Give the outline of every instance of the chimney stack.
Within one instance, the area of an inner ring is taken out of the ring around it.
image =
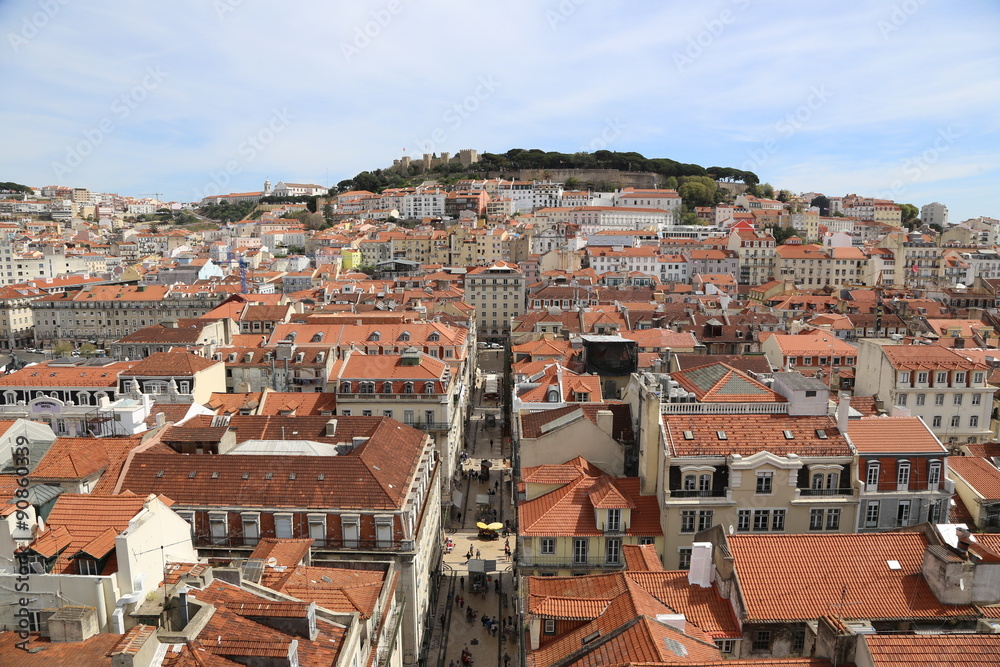
[[[850,392],[846,391],[841,391],[839,395],[839,401],[837,409],[837,427],[841,434],[847,434],[850,408]]]

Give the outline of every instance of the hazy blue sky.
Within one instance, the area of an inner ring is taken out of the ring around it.
[[[571,152],[606,148],[683,161],[751,169],[779,188],[887,197],[920,205],[937,200],[948,205],[953,220],[1000,213],[994,198],[1000,178],[1000,39],[1000,4],[996,0],[828,2],[618,2],[586,0],[445,3],[432,0],[319,3],[234,0],[102,2],[95,0],[17,0],[1,2],[3,101],[0,105],[0,178],[34,185],[60,184],[128,194],[164,193],[164,198],[186,201],[217,192],[260,190],[264,179],[333,184],[360,171],[388,165],[403,153],[530,148]]]

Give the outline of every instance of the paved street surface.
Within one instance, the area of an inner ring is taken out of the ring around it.
[[[498,523],[510,520],[512,525],[515,518],[511,502],[509,448],[503,441],[499,424],[488,428],[484,413],[493,412],[499,415],[499,403],[495,401],[482,401],[481,388],[477,388],[466,448],[468,457],[462,465],[461,478],[455,486],[462,494],[462,508],[453,508],[452,519],[445,524],[445,536],[454,542],[453,551],[444,555],[427,664],[439,667],[448,667],[452,661],[459,666],[463,648],[468,648],[476,665],[483,667],[504,666],[504,653],[510,654],[510,665],[517,665],[517,648],[513,640],[506,640],[501,629],[493,636],[480,621],[484,614],[496,619],[502,628],[507,617],[514,617],[512,562],[505,557],[504,546],[509,543],[512,556],[517,542],[514,534],[494,540],[479,540],[476,524],[480,516],[480,510],[488,507],[496,510]],[[487,573],[490,580],[482,593],[471,593],[471,581],[466,557],[471,546],[474,560],[478,554],[483,560],[496,560],[496,571]],[[488,481],[475,480],[469,473],[480,470],[483,459],[490,461]],[[496,496],[489,496],[490,504],[479,508],[476,497],[490,490],[496,490]],[[467,610],[470,606],[475,612],[473,618],[467,619]],[[457,596],[465,597],[464,605],[459,606]],[[500,593],[496,592],[496,579],[500,578]]]

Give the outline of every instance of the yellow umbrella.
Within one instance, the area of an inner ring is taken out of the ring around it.
[[[486,527],[490,530],[499,530],[503,528],[503,523],[497,522],[490,524]]]
[[[488,529],[489,527],[488,525],[482,522],[478,522],[477,525],[478,528],[483,529]]]

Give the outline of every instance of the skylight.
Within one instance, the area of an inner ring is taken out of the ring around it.
[[[790,430],[784,430],[783,433],[786,440],[793,440],[794,438],[794,433]]]
[[[719,440],[728,440],[728,436],[726,432],[719,430],[721,431],[717,431],[717,436]]]

